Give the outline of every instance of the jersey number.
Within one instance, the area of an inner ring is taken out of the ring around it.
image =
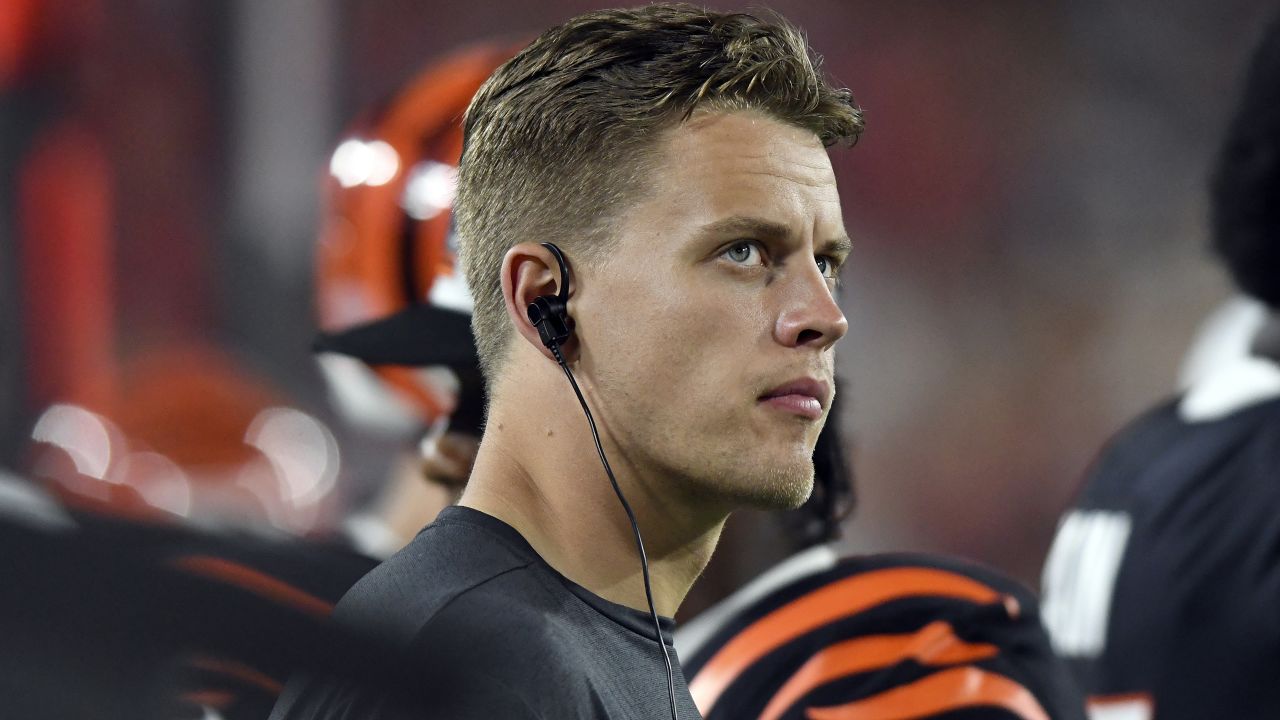
[[[1046,562],[1043,580],[1043,617],[1055,649],[1067,657],[1097,658],[1104,650],[1108,621],[1115,581],[1130,533],[1131,519],[1126,512],[1100,510],[1076,510],[1068,514],[1062,521]]]

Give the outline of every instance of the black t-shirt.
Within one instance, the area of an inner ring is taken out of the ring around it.
[[[1045,617],[1057,648],[1068,660],[1097,707],[1125,707],[1125,718],[1172,720],[1215,717],[1280,718],[1280,468],[1280,399],[1258,402],[1207,418],[1190,418],[1181,398],[1165,403],[1134,422],[1108,445],[1089,475],[1075,508],[1063,519],[1045,570]]]
[[[602,599],[554,571],[512,527],[470,508],[454,507],[447,509],[405,548],[366,576],[343,599],[334,613],[338,621],[380,643],[388,643],[404,651],[404,661],[420,669],[420,684],[410,710],[404,701],[342,680],[296,677],[290,681],[272,715],[273,720],[410,717],[543,719],[599,718],[659,720],[670,716],[666,672],[649,615]],[[685,720],[699,718],[669,640],[674,621],[662,620],[673,664],[680,717]]]

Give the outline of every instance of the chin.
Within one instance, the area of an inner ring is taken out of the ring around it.
[[[756,466],[741,473],[729,480],[728,487],[723,487],[722,492],[739,508],[771,511],[795,509],[804,504],[811,495],[814,484],[814,472],[811,460],[805,458],[803,462],[792,465]]]

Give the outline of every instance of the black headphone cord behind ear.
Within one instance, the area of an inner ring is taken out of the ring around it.
[[[560,344],[565,338],[550,338],[544,333],[538,320],[534,320],[534,312],[531,304],[530,317],[539,327],[544,344],[550,350],[568,379],[583,410],[589,425],[597,452],[613,489],[626,514],[632,528],[641,562],[645,593],[657,640],[662,653],[666,671],[672,720],[679,720],[677,702],[675,697],[673,668],[653,599],[647,555],[643,543],[637,520],[615,477],[602,446],[594,419],[574,376],[561,353]],[[562,302],[563,324],[571,329],[571,321],[567,314],[568,284],[568,268],[562,253],[553,243],[542,244],[555,255],[561,270],[561,288],[558,299]]]

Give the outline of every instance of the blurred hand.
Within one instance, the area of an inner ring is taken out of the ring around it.
[[[423,477],[429,482],[458,491],[462,489],[470,475],[479,448],[479,438],[468,433],[446,432],[439,435],[428,435],[420,445],[420,467]]]

